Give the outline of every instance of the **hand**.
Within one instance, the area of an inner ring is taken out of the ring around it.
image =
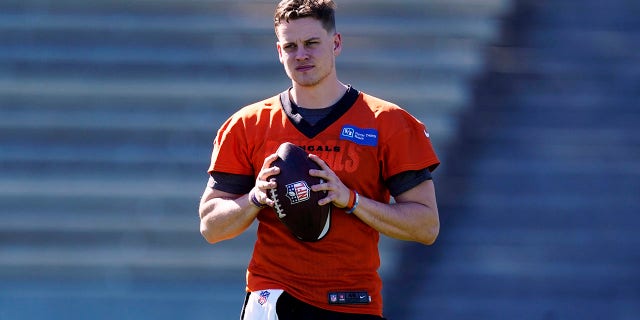
[[[350,198],[351,191],[321,158],[310,153],[309,157],[320,166],[321,170],[313,169],[309,170],[310,175],[324,179],[325,183],[318,184],[310,187],[314,192],[322,191],[327,191],[327,197],[319,200],[318,204],[321,205],[332,203],[339,208],[343,208],[347,206]]]
[[[255,185],[249,193],[249,201],[254,194],[256,199],[260,204],[265,204],[269,206],[273,207],[274,201],[270,199],[267,194],[268,190],[276,188],[277,185],[273,178],[266,182],[266,179],[271,176],[276,175],[280,172],[280,167],[270,167],[270,164],[278,157],[275,153],[268,156],[264,161],[261,169],[257,176]]]

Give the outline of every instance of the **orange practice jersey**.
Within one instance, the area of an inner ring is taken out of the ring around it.
[[[401,172],[426,168],[434,169],[439,163],[424,125],[408,113],[394,104],[360,93],[356,101],[348,110],[322,131],[310,137],[299,130],[284,112],[279,95],[241,109],[226,121],[219,131],[215,141],[209,171],[256,176],[267,156],[275,152],[281,142],[291,142],[320,157],[334,170],[346,186],[359,192],[362,196],[386,203],[390,202],[390,194],[384,184],[385,180]],[[302,301],[321,308],[342,312],[382,315],[382,283],[377,271],[380,265],[378,247],[379,233],[361,221],[354,215],[348,215],[342,209],[332,208],[330,231],[318,242],[303,242],[293,237],[271,208],[265,208],[258,215],[258,233],[252,257],[247,270],[247,290],[283,289]],[[368,291],[372,301],[367,304],[329,304],[328,292]]]

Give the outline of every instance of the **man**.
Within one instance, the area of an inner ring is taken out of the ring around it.
[[[278,95],[243,108],[230,117],[219,130],[215,140],[209,172],[211,177],[200,202],[201,233],[210,244],[233,238],[245,231],[255,220],[259,220],[256,243],[247,272],[247,295],[240,319],[383,319],[378,247],[379,233],[398,239],[433,244],[439,232],[439,221],[433,181],[430,173],[439,163],[424,125],[398,106],[359,91],[342,83],[337,76],[335,62],[342,50],[342,39],[335,27],[335,4],[330,0],[283,0],[277,5],[274,19],[279,59],[292,83],[292,87]],[[332,205],[331,226],[327,235],[318,242],[302,242],[291,235],[270,207],[275,203],[267,197],[268,190],[275,187],[275,182],[265,179],[280,172],[278,167],[268,167],[276,158],[275,151],[286,140],[306,149],[321,169],[309,171],[311,175],[323,178],[327,182],[310,187],[315,191],[326,191],[327,195],[318,205]]]

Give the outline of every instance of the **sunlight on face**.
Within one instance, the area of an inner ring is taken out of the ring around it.
[[[282,24],[276,29],[278,38],[277,47],[280,61],[283,65],[287,74],[295,84],[307,87],[320,85],[325,80],[331,77],[335,77],[335,59],[341,49],[341,39],[339,34],[331,32],[331,34],[324,29],[320,21],[313,18],[301,18]]]

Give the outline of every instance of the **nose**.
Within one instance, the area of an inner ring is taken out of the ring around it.
[[[295,53],[295,59],[301,61],[308,59],[309,56],[307,51],[305,47],[303,46],[298,46],[298,47]]]

